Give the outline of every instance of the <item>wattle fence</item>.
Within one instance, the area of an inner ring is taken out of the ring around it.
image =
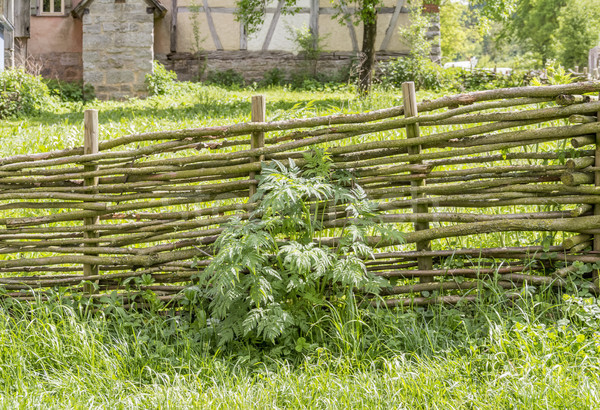
[[[98,142],[97,111],[85,112],[85,147],[0,158],[0,296],[26,300],[48,297],[48,290],[57,288],[67,296],[79,293],[100,300],[109,290],[120,297],[124,305],[131,306],[144,292],[153,291],[157,299],[175,304],[200,268],[209,264],[222,224],[235,214],[245,219],[255,205],[248,200],[255,188],[262,161],[292,159],[302,166],[303,153],[315,147],[327,147],[336,168],[350,171],[383,213],[382,223],[395,224],[404,234],[406,244],[384,243],[378,238],[369,238],[379,251],[365,264],[372,273],[399,280],[397,285],[383,290],[383,300],[390,306],[471,300],[491,282],[506,289],[517,289],[524,284],[565,287],[569,275],[581,270],[578,263],[600,263],[600,204],[600,125],[598,121],[600,81],[566,85],[481,91],[417,103],[411,82],[403,85],[404,106],[365,113],[265,123],[265,103],[262,97],[253,98],[252,123],[224,126],[137,134]],[[555,243],[531,243],[526,246],[485,247],[485,235],[478,246],[462,248],[452,244],[453,238],[506,232],[547,232]],[[347,215],[331,205],[324,228],[335,228]]]

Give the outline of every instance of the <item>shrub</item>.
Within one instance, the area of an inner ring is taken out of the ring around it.
[[[174,86],[177,76],[175,72],[166,69],[162,64],[157,61],[153,61],[153,74],[146,74],[145,81],[148,91],[150,95],[166,95],[173,91]]]
[[[488,69],[481,69],[467,70],[457,67],[443,68],[431,62],[425,62],[421,64],[415,64],[415,60],[407,59],[403,61],[391,61],[385,64],[381,69],[380,81],[384,87],[390,87],[399,88],[403,81],[414,81],[416,89],[421,89],[434,91],[445,90],[455,90],[460,92],[500,88],[516,87],[527,85],[529,81],[528,73],[523,71],[514,71],[507,76]]]
[[[40,77],[28,74],[22,69],[11,69],[0,72],[0,118],[5,118],[18,115],[25,115],[32,114],[40,110],[49,96],[49,90]]]
[[[66,82],[54,79],[45,79],[44,81],[48,88],[50,95],[58,97],[61,101],[68,102],[74,102],[89,101],[94,99],[94,87],[88,84],[84,85],[80,82]]]
[[[213,84],[223,86],[236,88],[237,87],[243,87],[245,83],[243,76],[239,73],[232,69],[229,69],[224,71],[211,71],[207,74],[206,83]]]
[[[285,81],[285,72],[278,68],[273,68],[265,73],[263,79],[261,83],[262,86],[277,86],[282,85]]]
[[[400,58],[392,59],[381,65],[379,80],[384,87],[400,87],[403,82],[414,81],[416,89],[438,90],[443,88],[442,68],[428,59],[424,59],[408,57],[404,58]]]
[[[546,84],[551,85],[569,84],[577,81],[577,77],[572,76],[569,72],[567,72],[563,66],[557,63],[553,60],[549,60],[545,66],[545,72],[543,71],[539,72],[532,78],[531,83],[533,85],[538,86]]]
[[[481,69],[473,69],[471,70],[462,70],[460,77],[461,83],[466,90],[478,90],[487,88],[488,85],[493,83],[497,75],[492,71]]]

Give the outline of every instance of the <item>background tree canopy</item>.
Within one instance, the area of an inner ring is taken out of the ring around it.
[[[442,52],[445,60],[465,59],[473,55],[482,56],[495,64],[520,65],[515,59],[526,58],[528,66],[542,66],[551,60],[557,60],[566,67],[586,66],[588,50],[600,43],[600,10],[597,0],[472,0],[467,3],[456,0],[444,0],[441,10]]]

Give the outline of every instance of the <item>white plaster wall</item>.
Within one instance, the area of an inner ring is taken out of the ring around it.
[[[348,27],[334,19],[332,14],[320,14],[319,19],[319,34],[322,39],[322,44],[325,51],[353,51]],[[296,45],[291,39],[290,27],[298,28],[310,25],[310,12],[304,12],[292,16],[280,15],[276,28],[268,48],[269,51],[279,51],[298,52]],[[240,49],[240,25],[231,14],[226,14],[213,11],[212,15],[216,30],[224,50],[233,51]],[[177,38],[177,52],[193,52],[198,48],[195,43],[192,27],[194,18],[193,13],[188,9],[178,14]],[[201,43],[199,48],[206,51],[214,51],[216,48],[209,29],[205,13],[200,11],[195,18],[198,22]],[[273,13],[268,13],[265,17],[265,23],[259,31],[247,39],[247,50],[254,51],[261,51],[273,17]],[[406,52],[409,48],[401,42],[397,33],[397,28],[409,23],[407,14],[400,14],[397,25],[393,30],[393,34],[386,51],[399,52]],[[392,16],[391,14],[380,14],[378,24],[377,45],[379,50]],[[219,8],[227,7],[232,8],[235,4],[235,0],[208,0],[209,6]],[[203,0],[179,0],[179,7],[203,6]],[[360,50],[362,39],[362,24],[353,27]],[[298,6],[303,8],[310,9],[311,0],[298,0]],[[331,9],[332,5],[330,0],[320,0],[320,7]],[[398,0],[385,0],[384,7],[394,7],[398,4]],[[268,0],[267,7],[271,9],[276,9],[278,0]],[[168,43],[165,34],[164,44]]]
[[[303,25],[308,26],[310,22],[310,13],[299,13],[293,16],[287,15],[280,15],[276,27],[269,45],[268,50],[279,50],[297,52],[295,43],[291,40],[292,36],[290,32],[290,28],[301,28]],[[265,23],[260,31],[249,37],[247,45],[248,50],[255,51],[262,50],[263,45],[270,27],[273,18],[273,14],[267,14],[265,17]],[[299,0],[296,6],[301,7],[310,8],[310,0]],[[277,8],[277,1],[270,1],[267,7],[272,8]]]

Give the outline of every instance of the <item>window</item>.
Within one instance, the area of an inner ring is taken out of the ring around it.
[[[64,0],[40,0],[40,15],[64,15],[65,9]]]

